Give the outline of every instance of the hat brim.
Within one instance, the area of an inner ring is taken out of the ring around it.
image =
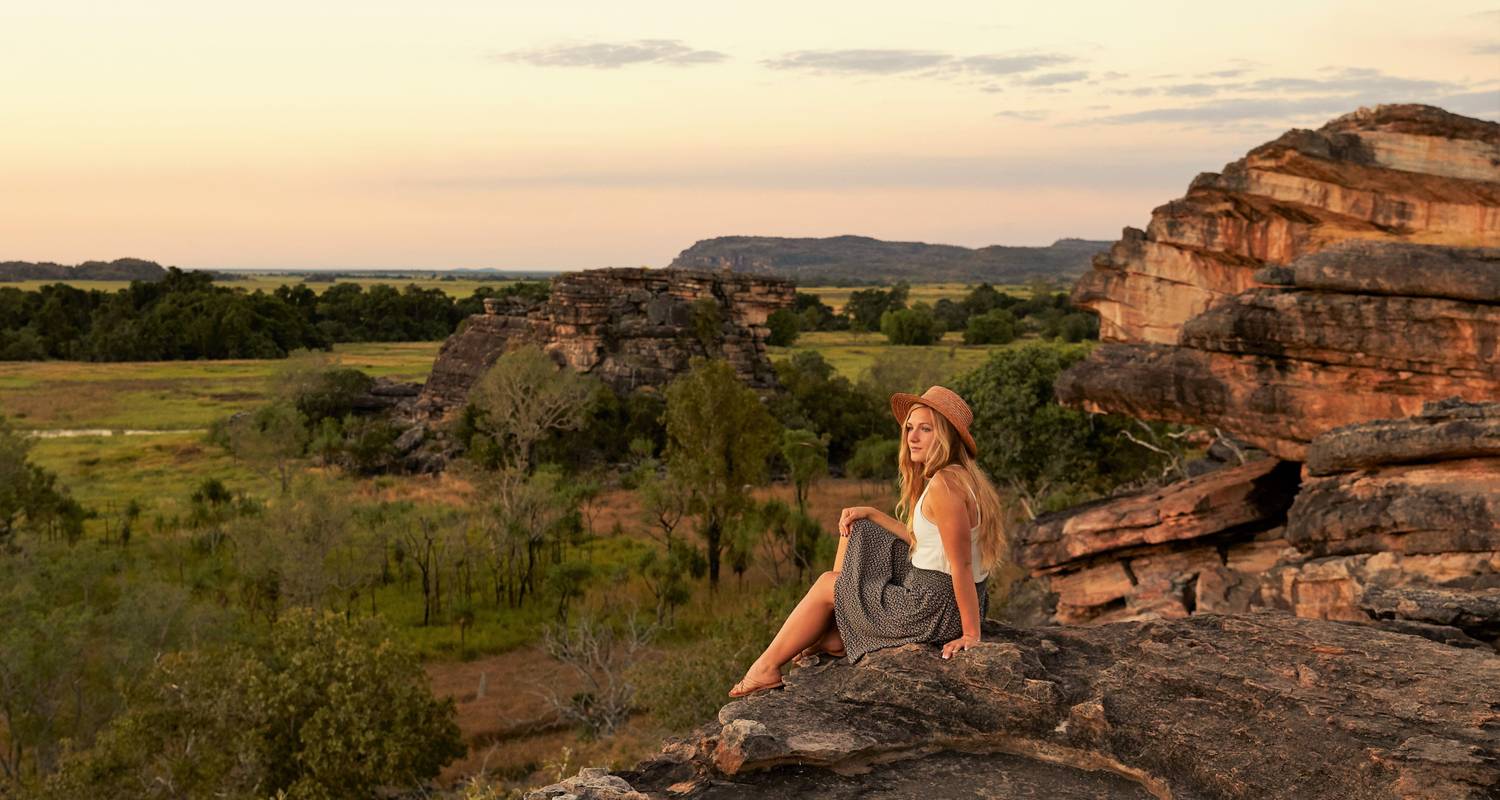
[[[954,423],[952,419],[934,404],[924,401],[922,397],[913,394],[897,392],[891,396],[891,408],[898,425],[903,425],[913,405],[920,404],[932,409],[937,413],[942,414],[957,433],[970,455],[977,458],[977,445],[969,432],[961,426]]]

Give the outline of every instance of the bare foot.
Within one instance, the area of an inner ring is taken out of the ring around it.
[[[742,680],[735,684],[729,693],[730,697],[740,698],[764,690],[779,688],[783,686],[780,670],[775,668],[761,668],[757,665],[753,665]]]

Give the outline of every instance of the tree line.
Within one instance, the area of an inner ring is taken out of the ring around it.
[[[775,346],[791,346],[801,332],[845,330],[882,332],[893,345],[929,345],[938,342],[947,331],[962,331],[964,344],[977,345],[1004,344],[1029,333],[1043,339],[1075,343],[1098,338],[1098,316],[1074,308],[1067,292],[1054,291],[1043,281],[1033,285],[1028,299],[999,291],[986,282],[975,286],[961,299],[940,298],[934,305],[919,301],[908,305],[910,286],[903,282],[891,287],[854,290],[839,314],[813,294],[797,292],[794,308],[773,311],[767,323],[771,331],[769,343]]]
[[[481,311],[485,297],[516,296],[540,299],[548,294],[546,282],[522,282],[499,288],[479,287],[468,298],[456,299],[439,290],[408,286],[336,284],[319,294],[304,284],[283,286],[270,293],[215,285],[209,273],[184,271],[173,267],[158,281],[134,281],[120,291],[83,290],[58,282],[30,292],[11,287],[0,288],[0,360],[34,360],[55,359],[97,361],[283,358],[296,349],[326,349],[339,342],[440,340],[451,334],[462,320]]]

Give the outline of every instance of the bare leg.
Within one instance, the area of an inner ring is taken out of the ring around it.
[[[845,556],[849,541],[849,537],[845,536],[840,536],[832,569],[836,573],[841,573]]]
[[[789,616],[771,643],[746,673],[744,682],[747,686],[761,686],[778,683],[780,679],[780,668],[805,648],[824,639],[832,622],[833,608],[833,586],[838,576],[837,572],[825,572],[816,581]]]

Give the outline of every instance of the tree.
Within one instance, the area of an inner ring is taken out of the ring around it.
[[[377,795],[382,787],[416,788],[465,751],[451,701],[433,699],[419,661],[374,620],[347,622],[335,615],[295,612],[278,621],[265,645],[214,648],[164,655],[122,716],[114,720],[92,748],[74,755],[46,786],[46,797],[156,798],[214,796],[328,798]]]
[[[31,440],[13,429],[4,417],[0,415],[0,556],[16,549],[16,535],[23,525],[32,528],[39,528],[54,522],[61,522],[68,541],[75,541],[87,512],[56,485],[56,475],[30,462]]]
[[[786,347],[794,344],[800,332],[801,320],[797,313],[789,309],[777,309],[767,318],[767,325],[770,330],[768,345]]]
[[[232,453],[263,473],[276,479],[283,495],[289,491],[294,460],[303,455],[311,438],[306,419],[296,408],[294,404],[283,400],[270,403],[253,412],[242,412],[231,417],[227,423],[228,445]]]
[[[1132,443],[1122,432],[1131,422],[1113,415],[1093,415],[1057,404],[1052,387],[1061,371],[1084,357],[1082,349],[1035,345],[993,352],[985,365],[961,377],[953,388],[968,401],[976,417],[971,428],[978,446],[980,463],[994,479],[1015,489],[1029,517],[1081,501],[1159,468],[1160,455]]]
[[[847,465],[848,473],[853,477],[865,480],[895,480],[899,467],[897,461],[901,444],[898,439],[885,437],[879,434],[873,434],[859,442]]]
[[[926,304],[918,303],[911,308],[884,312],[880,319],[880,329],[892,345],[929,345],[938,341],[943,333],[940,323]]]
[[[860,377],[859,387],[887,408],[888,399],[893,393],[900,392],[920,394],[932,385],[945,383],[954,370],[954,360],[948,351],[940,348],[906,349],[883,348],[875,356],[871,364]],[[888,411],[884,414],[882,432],[891,431],[891,419]]]
[[[781,443],[781,454],[789,469],[789,476],[794,485],[797,505],[800,512],[805,513],[808,492],[813,482],[828,474],[828,434],[820,436],[811,431],[800,429],[789,429],[784,431]]]
[[[788,427],[808,429],[828,436],[829,462],[842,465],[849,456],[858,441],[877,431],[890,430],[892,423],[884,397],[878,397],[855,387],[848,379],[838,374],[820,353],[810,350],[793,352],[792,357],[774,364],[782,391],[772,397],[768,404],[773,416]]]
[[[523,474],[531,472],[533,447],[551,431],[576,429],[584,423],[585,413],[599,387],[598,381],[559,366],[536,345],[524,345],[505,352],[484,374],[471,392],[470,403],[476,410],[474,424],[478,432],[488,437],[500,463]]]
[[[971,316],[968,320],[963,337],[965,345],[984,345],[1007,344],[1016,337],[1016,319],[1010,311],[996,308],[984,313]]]
[[[852,292],[843,309],[843,313],[849,320],[849,326],[852,330],[867,331],[880,330],[882,318],[885,312],[904,309],[909,291],[909,287],[904,281],[889,290],[873,289],[857,290]]]
[[[696,361],[689,372],[674,380],[667,388],[668,471],[693,494],[693,507],[700,519],[699,530],[706,543],[711,585],[718,585],[724,530],[750,501],[745,488],[765,482],[768,460],[779,442],[779,427],[754,392],[741,384],[733,368],[725,360]]]

